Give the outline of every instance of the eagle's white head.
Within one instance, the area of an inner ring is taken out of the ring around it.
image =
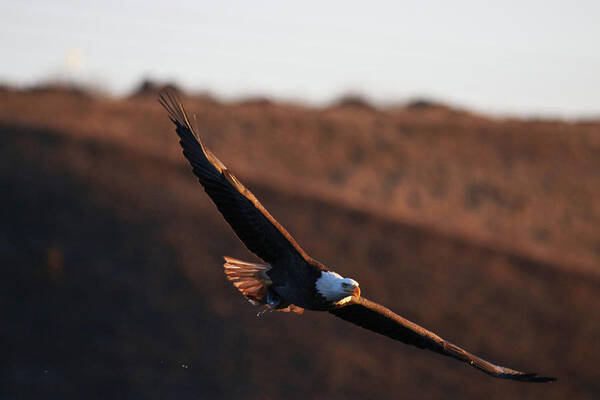
[[[358,282],[349,278],[345,278],[334,272],[326,271],[322,271],[320,276],[316,282],[316,290],[328,301],[336,302],[347,297],[352,296],[360,297],[360,290]]]

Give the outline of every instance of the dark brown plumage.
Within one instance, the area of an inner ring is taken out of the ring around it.
[[[160,94],[159,101],[168,112],[172,121],[176,126],[176,131],[180,138],[180,142],[185,156],[193,167],[193,171],[208,194],[226,220],[249,250],[268,263],[273,263],[279,260],[295,257],[299,257],[305,260],[310,259],[290,235],[269,213],[260,203],[250,191],[246,189],[224,165],[209,150],[205,148],[193,129],[182,106],[172,92],[168,91]]]
[[[314,283],[322,271],[328,271],[325,266],[308,256],[287,231],[275,220],[250,191],[245,188],[225,166],[204,146],[191,125],[183,107],[171,91],[163,91],[159,97],[159,102],[167,110],[179,136],[184,155],[188,160],[200,182],[227,222],[247,248],[270,265],[269,275],[273,282],[272,289],[289,303],[308,309],[325,309],[329,306],[314,288]]]
[[[445,340],[435,334],[416,324],[394,313],[385,307],[362,297],[353,297],[349,302],[339,307],[333,307],[330,311],[333,315],[372,331],[402,342],[413,345],[422,349],[427,349],[465,362],[494,377],[533,382],[542,382],[555,381],[555,378],[539,376],[535,373],[527,373],[496,365],[484,360]]]
[[[210,151],[206,149],[192,127],[182,106],[173,93],[162,91],[158,100],[168,112],[171,120],[175,125],[184,154],[192,166],[194,172],[207,193],[236,234],[247,248],[270,265],[252,263],[226,258],[225,270],[227,278],[254,304],[260,304],[273,309],[301,312],[302,308],[325,311],[354,324],[396,340],[458,359],[494,377],[530,382],[549,382],[557,379],[523,372],[492,364],[443,339],[418,325],[401,317],[385,307],[361,297],[357,282],[354,290],[335,300],[330,300],[317,289],[318,283],[325,276],[333,282],[345,280],[307,255],[291,236],[269,213],[249,190],[244,187]]]

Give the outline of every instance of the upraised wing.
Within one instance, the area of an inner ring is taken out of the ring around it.
[[[180,143],[183,149],[183,153],[192,166],[194,173],[198,178],[205,190],[234,231],[248,249],[267,262],[272,264],[282,260],[287,260],[291,257],[300,258],[305,261],[312,261],[291,236],[269,213],[249,190],[245,188],[225,166],[222,162],[215,157],[203,144],[191,125],[182,105],[171,91],[163,91],[159,96],[159,102],[168,111],[170,119],[176,126],[176,131],[180,138]]]
[[[527,373],[496,365],[484,360],[445,340],[435,334],[412,322],[394,313],[385,307],[361,297],[352,297],[350,301],[331,309],[330,313],[347,321],[372,331],[420,348],[430,350],[465,362],[489,375],[500,378],[531,382],[544,382],[555,381],[557,378],[540,376],[535,373]]]

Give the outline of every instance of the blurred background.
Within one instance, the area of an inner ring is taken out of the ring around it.
[[[600,55],[598,49],[600,2],[510,2],[494,5],[471,1],[352,4],[348,2],[243,2],[213,3],[106,2],[91,4],[64,1],[0,3],[0,183],[0,263],[5,271],[0,290],[1,316],[0,398],[238,398],[263,399],[510,398],[594,399],[600,397],[600,147]],[[499,364],[558,377],[558,383],[542,385],[496,380],[458,362],[389,340],[322,313],[271,313],[260,316],[223,277],[222,255],[257,261],[238,240],[203,191],[180,152],[173,127],[156,101],[157,91],[167,86],[179,92],[208,147],[232,170],[313,257],[360,282],[363,294],[476,354]]]

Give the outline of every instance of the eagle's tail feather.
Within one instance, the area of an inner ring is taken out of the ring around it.
[[[266,304],[268,287],[272,283],[266,272],[272,267],[268,265],[243,261],[229,257],[224,257],[225,261],[224,267],[224,271],[228,280],[232,282],[235,287],[254,305]]]
[[[293,312],[301,315],[305,309],[295,305],[282,302],[277,295],[269,291],[269,286],[273,283],[266,272],[271,269],[270,265],[248,262],[228,257],[224,257],[225,261],[224,267],[224,271],[228,280],[254,305],[263,305],[265,308],[257,314],[260,315],[266,311],[275,311]]]

